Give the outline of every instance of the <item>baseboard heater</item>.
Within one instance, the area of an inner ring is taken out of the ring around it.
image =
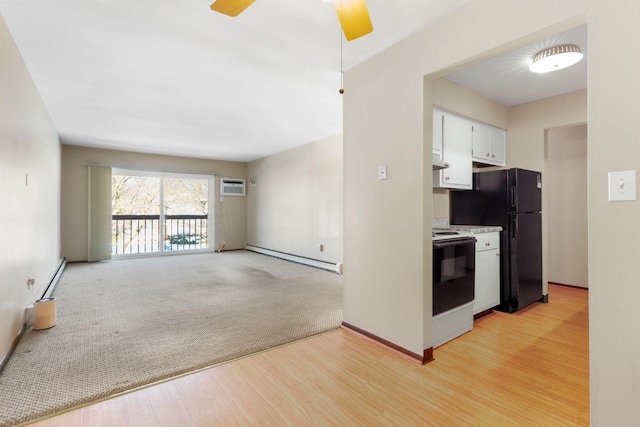
[[[67,258],[63,257],[55,269],[48,284],[41,295],[35,295],[35,301],[41,298],[50,297],[53,293],[64,270],[67,264]],[[30,318],[28,320],[25,309],[25,314],[23,324],[12,344],[8,352],[4,357],[0,359],[0,373],[4,369],[23,335],[30,325]]]
[[[63,257],[55,271],[50,281],[40,298],[48,298],[52,296],[59,281],[66,267],[67,263],[67,258]]]
[[[255,252],[291,261],[335,272],[342,274],[342,263],[333,263],[300,256],[278,251],[250,245],[245,245],[246,250]]]

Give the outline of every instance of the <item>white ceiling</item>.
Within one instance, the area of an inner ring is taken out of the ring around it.
[[[587,88],[587,67],[588,59],[587,26],[583,25],[561,34],[556,35],[448,75],[447,79],[459,84],[501,104],[508,107],[538,100]],[[529,67],[535,54],[543,49],[560,44],[577,44],[585,56],[578,64],[568,68],[545,74],[538,74],[529,71]]]
[[[342,129],[342,100],[340,94],[340,27],[331,3],[320,0],[279,0],[257,1],[236,19],[210,11],[208,1],[126,0],[0,0],[0,11],[13,35],[64,143],[144,152],[226,160],[249,161],[340,133]],[[343,43],[343,69],[348,69],[431,23],[469,0],[367,0],[375,32],[356,40]],[[541,92],[551,87],[548,83],[532,82],[507,82],[516,59],[506,57],[503,62],[488,62],[451,75],[451,79],[506,105],[526,102],[533,96],[548,97]],[[520,99],[499,98],[514,92],[523,93]],[[586,52],[586,34],[584,30],[584,46],[578,43]],[[586,60],[583,83],[586,88]],[[559,85],[566,90],[568,82]]]

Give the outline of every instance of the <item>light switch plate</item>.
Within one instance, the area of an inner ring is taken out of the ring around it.
[[[608,177],[609,201],[632,201],[637,200],[636,195],[636,170],[628,171],[609,172]]]
[[[378,179],[381,180],[386,180],[387,178],[387,166],[385,165],[379,165],[378,168]]]

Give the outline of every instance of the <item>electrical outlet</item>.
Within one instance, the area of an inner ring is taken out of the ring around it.
[[[34,308],[32,305],[26,307],[24,312],[24,316],[23,323],[28,326],[32,325],[34,316]]]

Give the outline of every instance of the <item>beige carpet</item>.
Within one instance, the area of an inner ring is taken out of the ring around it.
[[[228,252],[121,260],[101,263],[68,265],[54,295],[57,308],[57,325],[47,331],[27,331],[0,377],[0,426],[14,425],[140,386],[340,327],[342,319],[342,278],[337,274],[249,252]]]

